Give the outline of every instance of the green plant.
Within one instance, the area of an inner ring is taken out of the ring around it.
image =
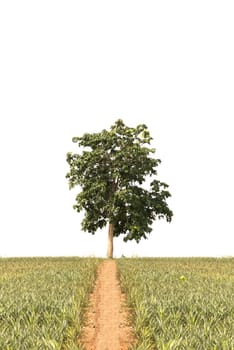
[[[156,150],[149,147],[152,138],[145,124],[131,128],[125,125],[123,121],[119,119],[109,130],[91,134],[85,133],[82,137],[73,137],[73,142],[77,143],[80,149],[80,153],[76,154],[69,152],[66,157],[71,170],[65,175],[68,180],[70,190],[79,184],[81,190],[76,197],[76,203],[73,208],[79,212],[84,210],[85,217],[82,222],[82,229],[94,234],[98,228],[104,228],[108,223],[108,244],[107,257],[113,257],[113,237],[124,235],[123,241],[134,240],[138,243],[142,237],[146,239],[148,234],[152,231],[151,227],[154,220],[164,218],[170,223],[173,215],[167,204],[167,199],[170,195],[167,184],[157,179],[157,168],[161,161],[152,157]],[[149,179],[148,190],[143,184]]]
[[[122,289],[126,292],[128,302],[132,310],[133,321],[138,342],[135,349],[142,350],[234,350],[234,278],[233,274],[234,268],[234,259],[191,259],[171,259],[157,259],[118,259],[118,265]]]
[[[22,259],[0,259],[0,349],[9,350],[79,350],[78,339],[81,329],[83,310],[87,302],[88,295],[94,284],[98,259],[72,258],[36,258]]]

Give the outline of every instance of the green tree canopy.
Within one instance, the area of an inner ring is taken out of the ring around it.
[[[67,153],[67,159],[70,169],[66,176],[68,180],[70,189],[76,186],[80,186],[80,191],[77,196],[74,208],[78,212],[84,210],[84,218],[82,222],[82,229],[94,234],[98,228],[102,228],[109,224],[109,244],[112,244],[112,254],[110,247],[108,255],[113,255],[113,237],[123,234],[124,241],[133,240],[139,242],[141,238],[147,238],[146,234],[152,231],[151,227],[154,220],[164,218],[170,223],[173,215],[166,201],[170,195],[167,184],[157,179],[157,167],[161,161],[152,157],[156,150],[149,147],[152,139],[146,125],[139,125],[134,128],[127,127],[120,118],[109,130],[104,130],[98,133],[86,133],[80,137],[75,137],[71,140],[79,145],[80,153]],[[146,179],[149,184],[148,189],[145,185]]]

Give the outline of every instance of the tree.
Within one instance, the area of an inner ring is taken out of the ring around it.
[[[146,125],[139,125],[134,128],[127,127],[120,118],[109,130],[91,134],[87,133],[80,137],[75,137],[71,140],[83,150],[79,153],[67,153],[67,160],[70,170],[67,176],[70,190],[76,186],[80,186],[80,191],[76,198],[76,203],[73,207],[78,212],[84,210],[85,214],[82,224],[82,229],[94,234],[98,228],[104,228],[108,223],[108,244],[107,257],[113,257],[113,237],[124,235],[124,241],[133,240],[139,241],[152,231],[151,226],[154,220],[164,218],[170,223],[173,215],[167,204],[166,200],[170,195],[168,185],[156,179],[157,172],[156,168],[161,163],[160,159],[156,159],[151,156],[156,150],[148,147],[152,139]],[[148,187],[143,185],[147,184],[147,180],[151,180]]]

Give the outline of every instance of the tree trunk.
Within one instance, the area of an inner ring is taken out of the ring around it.
[[[107,258],[113,258],[113,224],[111,223],[109,223],[108,232],[108,245],[107,254]]]

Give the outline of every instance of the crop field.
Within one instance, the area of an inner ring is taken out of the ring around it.
[[[234,259],[196,258],[185,258],[127,259],[123,258],[118,260],[119,274],[122,289],[126,292],[128,303],[132,310],[132,316],[138,343],[134,349],[141,350],[234,350]]]
[[[154,258],[130,259],[122,258],[116,260],[121,287],[126,294],[126,298],[131,310],[132,322],[136,337],[136,342],[132,349],[137,350],[234,350],[234,259],[196,258]],[[87,258],[20,258],[16,259],[0,259],[0,350],[82,350],[81,346],[78,345],[84,316],[84,308],[87,304],[89,294],[93,288],[97,273],[97,267],[103,259]]]
[[[96,269],[100,260],[92,258],[26,258],[17,259],[0,259],[0,350],[78,350],[77,340],[79,336],[81,328],[83,308],[87,300],[88,295],[93,286],[96,275]]]

